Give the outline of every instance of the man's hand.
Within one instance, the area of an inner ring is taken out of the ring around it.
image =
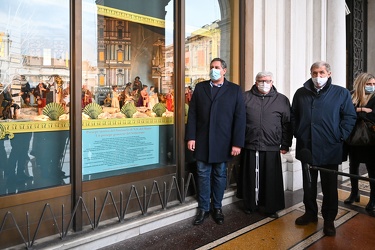
[[[236,156],[240,154],[241,152],[241,148],[240,147],[232,146],[231,154],[232,156]]]
[[[195,150],[195,140],[189,140],[187,143],[188,150],[193,151]]]

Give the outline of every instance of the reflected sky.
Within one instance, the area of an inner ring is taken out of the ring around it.
[[[220,9],[219,7],[218,0],[186,0],[186,12],[185,16],[186,20],[186,26],[185,30],[186,34],[185,36],[187,37],[191,35],[191,33],[208,24],[210,24],[216,20],[221,19]],[[166,44],[168,45],[173,43],[173,1],[170,1],[166,8],[167,13],[166,18]]]
[[[64,41],[69,42],[69,0],[0,0],[0,31],[10,35],[10,39],[14,42],[13,47],[23,48],[23,53],[28,50],[30,40],[48,40],[57,38]],[[205,25],[210,24],[216,20],[220,19],[220,10],[218,0],[186,0],[186,36],[190,36],[190,34]],[[94,0],[83,0],[83,14],[82,18],[83,22],[83,59],[92,63],[96,63],[96,53],[91,52],[97,50],[97,8]],[[170,1],[166,8],[166,28],[165,32],[166,36],[166,45],[173,44],[173,1]]]
[[[12,32],[20,32],[22,36],[31,35],[36,35],[45,36],[49,34],[55,35],[67,36],[69,33],[69,0],[55,0],[51,1],[47,0],[14,0],[10,1],[4,0],[0,0],[0,28],[2,32],[6,32],[13,36]]]

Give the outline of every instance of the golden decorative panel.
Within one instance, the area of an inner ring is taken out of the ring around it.
[[[82,129],[112,128],[117,127],[145,126],[156,126],[173,124],[173,117],[150,117],[146,118],[135,118],[113,119],[104,119],[82,120]],[[41,132],[54,131],[69,130],[70,126],[69,121],[66,120],[62,121],[43,121],[23,122],[19,121],[11,122],[0,122],[0,133],[5,135],[5,133],[11,135],[19,133],[34,132]],[[0,135],[0,139],[3,139]]]
[[[97,5],[97,14],[100,15],[111,17],[115,18],[129,21],[137,23],[139,23],[162,28],[165,28],[165,21],[162,19],[152,17],[135,13],[125,11],[100,5]]]

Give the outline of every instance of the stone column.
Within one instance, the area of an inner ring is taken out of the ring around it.
[[[345,0],[328,0],[327,3],[327,43],[326,48],[327,58],[327,62],[330,63],[332,70],[332,75],[333,83],[341,86],[346,87],[346,41],[345,4]]]
[[[375,13],[375,2],[374,0],[370,0],[369,2],[368,0],[368,26],[367,24],[368,30],[367,29],[368,35],[368,39],[367,46],[368,50],[367,57],[367,71],[373,74],[375,74],[375,16],[372,14]]]
[[[327,0],[327,41],[326,51],[327,57],[327,61],[331,66],[333,83],[342,87],[346,87],[346,19],[345,4],[345,0]],[[349,167],[348,161],[342,163],[339,167],[339,171],[344,172],[348,172]],[[338,178],[341,181],[346,179],[346,177],[339,175]]]

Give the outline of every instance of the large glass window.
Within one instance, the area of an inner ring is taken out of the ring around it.
[[[44,187],[56,186],[70,183],[69,172],[69,123],[68,119],[69,105],[69,0],[44,1],[32,0],[27,1],[15,0],[13,1],[0,1],[0,118],[0,195],[12,194]]]
[[[232,0],[186,0],[186,19],[185,62],[185,79],[186,95],[192,95],[190,93],[198,82],[209,79],[209,69],[210,61],[214,58],[219,57],[226,61],[228,66],[226,78],[231,81],[231,75],[230,62],[232,58],[231,50],[232,32],[231,5]]]
[[[172,37],[173,31],[165,25],[173,20],[173,1],[167,0],[148,0],[128,1],[100,0],[102,1],[85,0],[83,8],[83,52],[82,56],[83,70],[82,75],[83,145],[82,152],[83,180],[89,180],[165,166],[174,163],[173,120],[174,112],[173,53],[167,53],[173,49]]]
[[[226,61],[228,69],[225,76],[227,80],[235,82],[231,65],[238,68],[238,63],[232,63],[233,60],[236,60],[236,52],[233,50],[234,44],[239,43],[239,38],[235,38],[233,19],[231,15],[235,6],[239,4],[239,1],[233,0],[186,0],[185,17],[186,15],[185,28],[185,78],[184,82],[185,92],[185,105],[189,105],[195,87],[200,81],[209,80],[210,63],[212,59],[219,57]],[[189,164],[187,166],[189,171],[194,171],[194,169],[189,169],[194,163],[195,159],[188,151],[186,155],[186,160]]]

